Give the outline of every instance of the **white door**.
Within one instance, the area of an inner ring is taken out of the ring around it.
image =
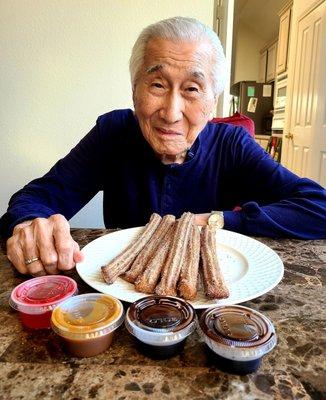
[[[298,175],[308,177],[326,186],[326,81],[325,74],[326,52],[326,32],[325,28],[326,10],[326,1],[324,1],[297,22],[297,35],[295,36],[296,46],[293,72],[292,93],[292,99],[289,114],[290,120],[289,129],[284,136],[284,149],[282,161],[287,167]]]

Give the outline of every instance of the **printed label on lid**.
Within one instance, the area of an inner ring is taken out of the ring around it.
[[[154,328],[171,328],[179,324],[183,317],[182,312],[178,309],[174,307],[168,305],[160,304],[156,304],[139,311],[138,317],[139,321],[145,325]]]

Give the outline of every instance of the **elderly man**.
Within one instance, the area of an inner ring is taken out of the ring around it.
[[[214,124],[208,122],[219,95],[223,89],[226,66],[222,48],[218,38],[212,30],[195,20],[187,18],[171,18],[145,28],[133,47],[130,64],[134,106],[135,110],[116,110],[98,118],[96,125],[66,157],[61,160],[44,176],[31,182],[11,198],[7,213],[2,217],[1,224],[4,234],[11,236],[7,243],[8,258],[21,273],[40,275],[70,269],[83,257],[71,236],[67,220],[76,213],[100,190],[104,190],[104,220],[107,228],[124,228],[146,224],[152,212],[180,216],[185,210],[197,214],[197,224],[206,224],[209,218],[221,227],[246,234],[277,237],[320,238],[326,236],[326,193],[320,186],[308,179],[301,179],[271,159],[244,129],[225,124]]]

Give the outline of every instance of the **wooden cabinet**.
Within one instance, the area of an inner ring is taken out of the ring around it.
[[[277,49],[277,42],[274,40],[272,43],[267,46],[264,47],[260,52],[260,59],[259,78],[258,82],[264,83],[265,82],[270,82],[274,80],[275,78],[276,57]]]
[[[291,3],[285,9],[283,8],[280,12],[280,18],[279,33],[277,53],[277,58],[276,71],[277,75],[282,73],[287,70],[288,59],[289,37],[290,30],[291,14]]]
[[[263,83],[266,81],[266,76],[267,58],[267,50],[264,51],[260,53],[260,60],[259,77],[258,82]]]
[[[267,60],[266,77],[266,81],[269,82],[274,80],[275,78],[276,63],[277,47],[278,42],[276,42],[270,46],[267,51]]]

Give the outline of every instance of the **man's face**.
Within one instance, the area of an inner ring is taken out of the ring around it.
[[[183,163],[187,149],[189,149],[207,122],[216,100],[213,93],[210,69],[212,61],[211,48],[210,44],[206,42],[197,43],[191,42],[174,42],[156,37],[148,42],[145,53],[144,64],[133,89],[133,95],[135,111],[143,134],[145,138],[163,162],[168,163],[174,162]]]

